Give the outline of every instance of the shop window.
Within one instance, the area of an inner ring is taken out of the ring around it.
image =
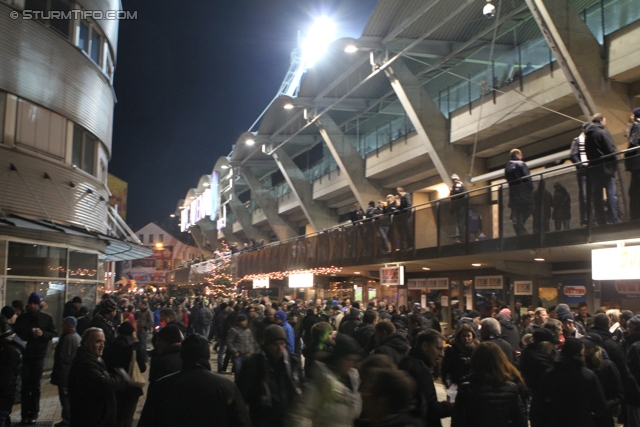
[[[71,250],[69,254],[69,279],[96,279],[97,275],[97,269],[98,255],[74,250]]]
[[[88,173],[95,175],[95,153],[97,140],[91,135],[78,126],[74,126],[72,154],[72,164]]]
[[[41,277],[62,278],[66,277],[67,259],[67,250],[64,248],[35,244],[31,244],[14,242],[9,242],[9,247],[7,271],[8,275],[15,276],[28,276]]]
[[[82,299],[82,305],[88,309],[89,313],[92,313],[95,307],[97,299],[97,292],[98,284],[94,282],[76,282],[70,280],[67,289],[67,301],[72,299],[77,296]]]
[[[64,159],[66,142],[66,118],[51,111],[36,105],[24,99],[18,99],[18,105],[17,118],[16,143],[21,146],[31,149],[40,153],[50,155],[61,160]]]

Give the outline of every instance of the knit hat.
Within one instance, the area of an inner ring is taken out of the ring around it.
[[[640,107],[633,109],[633,114],[635,118],[640,117]]]
[[[509,319],[511,319],[511,314],[512,316],[511,310],[508,308],[502,308],[504,309],[500,310],[499,314],[506,316]]]
[[[71,302],[74,303],[82,303],[82,299],[78,296],[75,296],[72,300]]]
[[[562,318],[563,315],[571,313],[569,306],[566,304],[558,304],[555,310],[558,316],[558,318]]]
[[[287,317],[285,312],[281,310],[280,310],[275,313],[274,317],[279,320],[283,322],[287,320]]]
[[[474,310],[469,311],[467,318],[468,317],[472,319],[473,319],[477,317],[481,317],[481,315],[478,311]]]
[[[333,350],[332,357],[337,358],[355,354],[360,354],[362,350],[360,346],[356,340],[349,335],[343,334],[338,333],[335,339],[335,344]]]
[[[117,309],[115,302],[110,299],[106,299],[108,300],[104,300],[101,304],[101,311],[104,313],[109,313]]]
[[[236,324],[240,324],[242,322],[247,320],[248,319],[246,315],[241,314],[236,317]]]
[[[278,325],[271,325],[264,329],[263,338],[263,345],[267,345],[275,341],[282,340],[287,341],[287,337],[284,328]]]
[[[567,357],[579,356],[582,352],[583,346],[582,340],[570,337],[566,339],[561,351],[561,355]]]
[[[640,315],[636,315],[627,321],[627,327],[630,328],[634,329],[636,331],[640,332]]]
[[[13,307],[9,306],[6,306],[2,308],[1,313],[6,319],[10,319],[15,315],[16,311]]]
[[[69,317],[65,317],[62,322],[73,328],[76,328],[77,326],[77,320],[76,318],[72,316],[67,316]]]
[[[190,334],[182,343],[182,347],[180,356],[183,362],[188,362],[205,361],[208,363],[210,356],[209,342],[206,338],[199,334]]]
[[[559,344],[560,342],[553,334],[549,329],[543,328],[538,328],[533,331],[532,337],[533,336],[534,343],[539,343],[547,341],[553,344]]]
[[[29,296],[27,304],[31,304],[32,303],[37,304],[39,305],[41,303],[42,299],[40,294],[35,292],[34,292]]]
[[[588,334],[579,339],[584,343],[585,346],[590,347],[601,346],[603,345],[603,341],[600,335],[596,334]]]
[[[118,327],[118,331],[119,335],[121,335],[132,336],[135,330],[131,322],[127,321],[125,321]]]

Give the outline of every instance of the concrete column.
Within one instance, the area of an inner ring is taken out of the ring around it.
[[[193,238],[201,253],[206,257],[212,257],[212,252],[209,247],[205,244],[205,240],[202,231],[197,224],[189,229],[189,232]]]
[[[252,225],[252,220],[251,215],[247,208],[240,201],[234,193],[229,202],[229,205],[233,212],[236,218],[240,223],[247,237],[259,240],[264,239],[266,243],[271,239],[268,235]]]
[[[313,191],[312,186],[302,172],[284,150],[283,148],[278,148],[272,155],[284,177],[291,189],[292,193],[297,200],[305,216],[313,228],[316,232],[320,231],[324,228],[328,228],[337,224],[337,219],[323,203],[313,200]]]
[[[240,172],[245,179],[262,210],[269,224],[279,240],[287,240],[296,237],[299,233],[283,218],[278,214],[278,202],[262,184],[249,168],[243,168]]]
[[[377,201],[384,198],[380,189],[367,180],[366,173],[365,162],[349,139],[354,137],[345,135],[336,124],[328,115],[325,115],[315,122],[323,139],[337,163],[341,173],[344,173],[347,181],[352,192],[362,207],[366,209],[369,200]]]
[[[569,0],[525,0],[565,75],[586,118],[590,118],[595,113],[602,113],[607,119],[607,127],[614,138],[619,149],[625,149],[627,144],[624,134],[630,110],[627,100],[615,91],[621,89],[611,83],[605,75],[605,61],[602,48]]]
[[[207,238],[212,249],[216,249],[220,250],[224,247],[219,243],[217,232],[216,223],[207,218],[201,220],[197,224],[201,230],[202,234]]]
[[[466,147],[455,145],[449,143],[449,132],[447,128],[447,120],[421,85],[418,79],[407,67],[400,57],[384,70],[393,89],[406,113],[414,126],[419,137],[425,146],[431,159],[443,182],[450,186],[452,185],[450,177],[454,172],[462,177],[470,171],[470,160]],[[483,172],[474,170],[472,176],[478,175]]]

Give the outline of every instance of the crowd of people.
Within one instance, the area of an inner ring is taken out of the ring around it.
[[[206,296],[174,298],[161,294],[105,294],[90,315],[76,297],[65,305],[65,316],[59,332],[50,315],[42,309],[42,297],[33,292],[24,308],[19,301],[3,308],[0,323],[0,427],[7,425],[17,394],[21,407],[21,424],[34,424],[38,418],[43,367],[49,341],[57,337],[51,383],[58,387],[63,419],[55,426],[131,426],[138,401],[149,384],[138,426],[212,425],[221,426],[296,426],[419,427],[441,426],[441,419],[451,417],[451,426],[610,426],[616,421],[630,427],[640,426],[640,316],[627,311],[609,310],[591,315],[583,302],[574,314],[566,304],[529,310],[500,307],[483,320],[478,312],[453,310],[452,336],[444,337],[437,314],[417,303],[405,308],[374,301],[365,306],[356,301],[317,300],[215,299]],[[447,400],[437,399],[436,384],[439,377],[447,391]]]

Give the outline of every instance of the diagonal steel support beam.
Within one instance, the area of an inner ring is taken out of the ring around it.
[[[242,227],[247,237],[259,240],[264,239],[266,243],[271,240],[268,235],[252,225],[252,221],[251,214],[245,206],[240,201],[235,194],[229,199],[229,205],[239,223]]]

